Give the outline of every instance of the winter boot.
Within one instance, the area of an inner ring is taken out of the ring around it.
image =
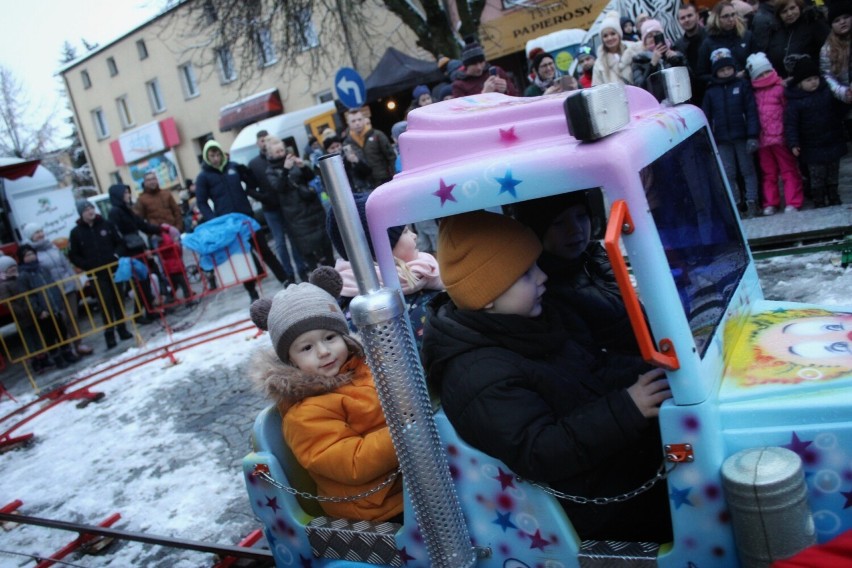
[[[72,364],[78,362],[79,358],[73,352],[69,347],[61,352],[61,357],[66,363]]]
[[[126,329],[127,328],[122,326],[117,329],[117,331],[118,335],[121,340],[126,340],[131,339],[135,336],[131,333]]]

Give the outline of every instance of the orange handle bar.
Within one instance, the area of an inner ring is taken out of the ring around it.
[[[605,247],[609,258],[635,335],[643,358],[647,362],[670,371],[677,370],[680,366],[672,340],[665,338],[660,341],[660,347],[658,351],[654,345],[637,294],[630,281],[627,266],[619,247],[619,242],[623,234],[629,234],[633,232],[634,226],[625,200],[618,200],[613,203],[604,241]]]

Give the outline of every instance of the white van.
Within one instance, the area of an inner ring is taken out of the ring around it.
[[[326,126],[337,130],[337,115],[335,103],[331,101],[303,109],[268,118],[249,125],[242,129],[231,146],[229,160],[246,165],[259,153],[256,145],[257,131],[266,130],[271,135],[280,138],[287,147],[292,147],[297,155],[304,158],[302,154],[308,142],[309,133],[319,139],[319,132]]]
[[[34,222],[43,226],[46,239],[53,241],[66,241],[78,217],[73,191],[70,186],[60,187],[56,177],[45,167],[36,161],[28,162],[18,158],[2,157],[0,161],[0,197],[2,205],[0,209],[0,244],[18,243],[22,240],[21,229],[26,223]]]

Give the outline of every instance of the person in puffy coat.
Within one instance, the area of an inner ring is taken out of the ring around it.
[[[775,214],[780,204],[780,191],[778,179],[782,178],[786,203],[785,212],[798,211],[802,206],[804,197],[801,177],[796,159],[786,145],[784,139],[784,111],[786,104],[783,82],[762,51],[749,56],[746,67],[750,75],[760,122],[759,147],[757,151],[759,165],[762,173],[763,216]]]
[[[842,115],[839,103],[819,73],[819,63],[809,57],[804,57],[795,63],[791,81],[785,92],[788,102],[784,117],[784,128],[786,143],[796,157],[801,157],[808,169],[814,206],[818,208],[842,204],[838,191],[840,158],[848,152],[843,134]]]
[[[535,265],[543,246],[532,231],[510,217],[481,211],[443,218],[439,230],[438,262],[447,291],[430,303],[421,357],[429,380],[439,394],[445,413],[462,440],[504,462],[515,474],[568,494],[588,498],[613,498],[637,488],[655,476],[663,461],[657,417],[660,405],[671,395],[661,369],[651,371],[638,357],[610,355],[606,358],[583,348],[559,323],[559,319],[542,300],[546,275]],[[580,538],[666,542],[672,537],[666,486],[657,482],[648,492],[624,501],[598,505],[561,501]]]
[[[542,242],[544,250],[537,263],[548,277],[545,299],[558,312],[565,327],[579,331],[576,335],[588,349],[634,354],[639,354],[639,348],[607,254],[598,241],[591,241],[592,217],[590,201],[592,191],[581,191],[524,202],[517,206],[515,217],[533,230]]]
[[[814,60],[818,60],[820,51],[828,35],[830,30],[822,11],[815,6],[808,7],[804,0],[780,0],[775,3],[775,15],[778,22],[771,29],[765,52],[769,60],[780,77],[787,78],[792,72],[793,56],[800,55],[807,55]]]
[[[745,23],[739,15],[730,0],[722,0],[713,7],[708,17],[705,37],[699,49],[696,71],[696,75],[706,84],[711,83],[715,77],[715,73],[712,69],[711,54],[719,48],[725,48],[730,51],[736,75],[744,78],[747,57],[755,51],[751,32],[747,28]]]
[[[370,368],[366,364],[363,348],[349,333],[345,317],[334,298],[339,292],[340,282],[325,279],[320,286],[310,283],[292,284],[271,299],[265,298],[253,303],[250,310],[251,318],[258,327],[269,331],[273,349],[261,352],[252,361],[251,379],[270,398],[274,400],[281,415],[283,437],[299,463],[316,482],[318,495],[325,497],[342,497],[364,493],[388,481],[381,489],[361,499],[319,502],[325,513],[333,517],[357,520],[402,522],[403,505],[402,482],[397,458]]]
[[[735,191],[738,171],[745,182],[745,196],[747,208],[744,217],[754,217],[759,214],[757,177],[753,160],[751,154],[757,150],[760,125],[753,93],[748,81],[736,75],[734,59],[727,48],[719,48],[712,53],[714,79],[706,91],[703,102],[703,109],[716,142],[719,153],[731,191]]]
[[[292,242],[310,271],[320,265],[333,265],[333,255],[331,243],[325,231],[325,211],[317,192],[307,184],[315,175],[310,167],[306,166],[301,159],[292,154],[288,154],[281,139],[269,137],[267,141],[267,152],[269,163],[267,174],[271,187],[276,191],[283,218],[293,237]],[[300,275],[303,281],[307,279],[307,273]]]

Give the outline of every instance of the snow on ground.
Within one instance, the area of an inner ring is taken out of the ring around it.
[[[79,410],[73,403],[62,403],[15,434],[35,432],[38,440],[32,447],[0,454],[0,506],[21,498],[23,514],[95,525],[114,511],[123,516],[115,528],[186,539],[233,545],[258,525],[251,516],[239,462],[248,449],[247,433],[256,414],[266,403],[248,389],[243,368],[255,348],[267,345],[267,335],[254,340],[251,332],[241,332],[177,354],[182,363],[172,367],[162,359],[93,388],[106,394],[103,400]],[[839,267],[839,253],[818,253],[758,261],[758,268],[767,298],[834,305],[852,305],[852,270]],[[171,550],[139,543],[114,544],[109,555],[67,558],[76,567],[134,566],[183,568],[213,565],[212,556],[203,553]],[[77,535],[19,524],[5,532],[0,540],[0,568],[33,565],[25,555],[51,554]],[[235,295],[229,315],[209,318],[206,329],[239,322],[246,317],[246,295]],[[7,399],[0,400],[0,417],[18,407]],[[197,327],[175,335],[176,339],[198,333],[204,329]],[[147,350],[167,340],[163,337],[144,346]],[[228,312],[220,304],[214,312]],[[135,348],[120,356],[134,355]]]

